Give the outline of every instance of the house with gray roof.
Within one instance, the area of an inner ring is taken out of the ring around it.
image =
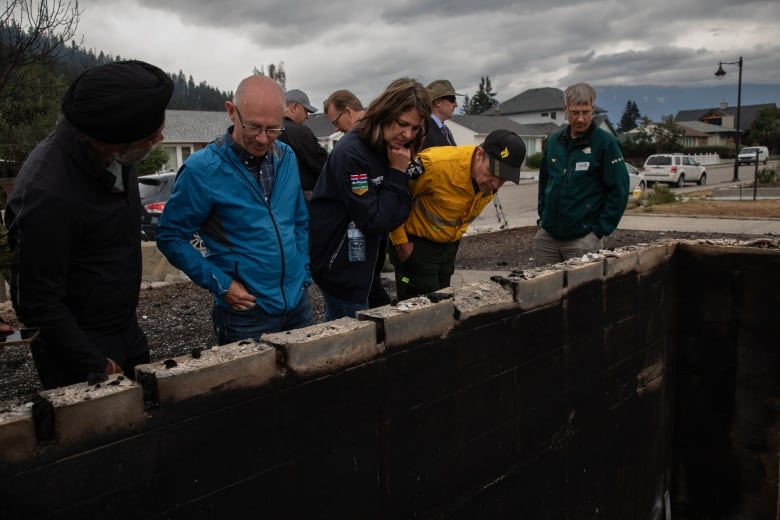
[[[455,115],[445,123],[452,133],[456,143],[462,145],[481,144],[489,133],[498,129],[504,129],[512,131],[519,135],[525,143],[527,156],[542,151],[542,142],[548,136],[532,127],[520,124],[506,117],[500,116],[472,115]]]
[[[701,109],[684,110],[678,111],[675,117],[675,122],[699,121],[705,123],[730,129],[733,131],[736,127],[736,121],[737,107],[729,106],[727,102],[723,101],[719,107],[713,107]],[[752,124],[758,115],[759,111],[765,108],[778,108],[774,103],[765,103],[767,104],[747,105],[740,106],[740,130],[743,135],[749,131]]]
[[[163,132],[164,138],[161,144],[163,148],[168,154],[169,159],[166,169],[176,171],[191,154],[201,149],[218,137],[224,134],[227,129],[232,123],[225,111],[166,110],[166,116],[165,127]]]
[[[503,116],[524,125],[545,125],[537,128],[551,130],[545,135],[549,135],[568,122],[564,110],[564,90],[552,87],[543,87],[541,88],[529,89],[507,100],[495,107],[486,111],[481,115],[492,116]],[[616,136],[615,129],[607,117],[607,111],[597,105],[594,105],[593,121],[600,127]]]

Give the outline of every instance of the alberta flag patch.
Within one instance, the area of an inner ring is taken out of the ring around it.
[[[355,194],[359,196],[365,194],[368,190],[368,177],[366,173],[359,173],[350,175],[351,185],[351,191]]]

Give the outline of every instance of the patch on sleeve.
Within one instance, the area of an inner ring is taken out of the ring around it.
[[[411,161],[408,166],[406,171],[407,175],[410,179],[416,179],[420,177],[424,173],[425,169],[419,157]]]
[[[356,195],[360,196],[368,192],[368,177],[366,173],[359,173],[350,175],[351,185],[351,191]]]

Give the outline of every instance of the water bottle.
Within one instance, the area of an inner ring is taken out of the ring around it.
[[[365,244],[365,237],[359,228],[355,225],[354,221],[349,223],[347,234],[348,242],[348,258],[350,262],[361,262],[365,261],[365,255],[366,251]]]

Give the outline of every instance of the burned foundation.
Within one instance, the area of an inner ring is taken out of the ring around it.
[[[780,251],[776,242],[671,241],[655,243],[537,270],[513,273],[437,295],[436,301],[417,300],[293,332],[265,336],[262,343],[246,342],[204,350],[196,355],[141,367],[138,384],[113,377],[99,388],[79,385],[42,393],[38,402],[0,414],[0,515],[4,518],[202,518],[224,517],[503,518],[624,518],[705,517],[777,518],[780,405]]]

